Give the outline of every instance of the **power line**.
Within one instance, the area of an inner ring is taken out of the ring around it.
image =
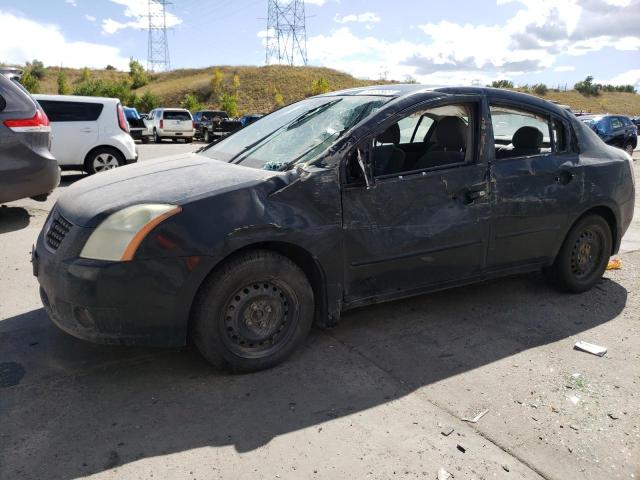
[[[147,69],[152,72],[161,71],[167,71],[171,70],[168,42],[167,38],[166,15],[166,6],[172,4],[166,0],[148,0],[148,30],[149,34],[148,41],[148,50]]]
[[[306,21],[304,0],[268,0],[268,14],[266,40],[266,65],[273,63],[293,65],[298,62],[307,65]]]

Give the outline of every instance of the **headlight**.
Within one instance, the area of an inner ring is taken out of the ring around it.
[[[91,259],[115,261],[128,261],[132,260],[139,245],[150,231],[166,219],[182,211],[180,206],[161,204],[143,204],[129,207],[114,213],[101,223],[90,236],[79,257]]]

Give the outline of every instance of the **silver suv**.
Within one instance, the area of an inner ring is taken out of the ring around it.
[[[29,197],[44,201],[52,190],[60,183],[60,170],[55,159],[49,151],[51,128],[47,116],[30,94],[17,82],[21,72],[12,68],[0,68],[0,203],[7,202]]]

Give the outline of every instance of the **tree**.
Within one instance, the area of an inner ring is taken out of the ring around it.
[[[20,79],[20,83],[25,87],[25,89],[31,93],[38,93],[39,91],[40,85],[37,77],[32,74],[30,68],[26,68],[23,73]]]
[[[534,84],[532,87],[533,92],[539,95],[544,95],[548,92],[548,88],[545,84],[541,83],[539,84]]]
[[[138,96],[135,100],[134,105],[138,111],[143,112],[149,112],[154,109],[160,106],[161,100],[159,96],[149,91],[145,91],[139,98]]]
[[[218,100],[220,96],[221,96],[223,92],[224,74],[219,68],[215,68],[212,73],[212,77],[210,81],[211,96],[214,100]]]
[[[599,85],[593,84],[593,76],[587,76],[584,80],[579,82],[574,85],[574,89],[583,95],[588,96],[596,96],[600,94]]]
[[[65,95],[69,94],[71,90],[67,80],[66,74],[65,74],[64,70],[60,69],[57,76],[58,94],[61,95]]]
[[[148,84],[149,80],[147,73],[142,65],[136,60],[130,57],[129,68],[130,68],[129,75],[131,79],[132,83],[131,88],[135,89],[139,88]]]
[[[26,66],[30,71],[32,76],[41,81],[44,77],[46,72],[43,62],[35,59],[31,62],[26,62]]]
[[[108,64],[105,68],[105,70],[110,71],[115,71],[116,69],[115,67],[110,64]]]
[[[234,117],[238,116],[238,99],[237,95],[234,95],[226,92],[221,95],[220,99],[220,103],[221,109],[227,112],[230,117]]]
[[[90,80],[90,70],[86,67],[84,67],[81,74],[80,82],[86,82]]]
[[[193,94],[187,92],[181,102],[181,106],[186,109],[193,112],[194,111],[202,110],[204,107],[204,105],[198,101],[197,97]]]
[[[503,79],[501,80],[493,81],[491,85],[492,87],[496,88],[509,89],[513,89],[514,87],[513,82],[509,80]]]
[[[311,96],[313,96],[327,93],[331,91],[331,88],[328,81],[323,77],[321,77],[316,80],[312,82],[311,87],[308,93]]]

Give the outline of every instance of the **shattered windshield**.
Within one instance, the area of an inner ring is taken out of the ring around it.
[[[227,138],[202,151],[201,154],[215,159],[260,169],[284,171],[299,163],[305,163],[313,160],[358,122],[380,108],[391,99],[387,97],[369,96],[345,96],[343,97],[321,97],[305,100],[281,109],[259,120]]]

